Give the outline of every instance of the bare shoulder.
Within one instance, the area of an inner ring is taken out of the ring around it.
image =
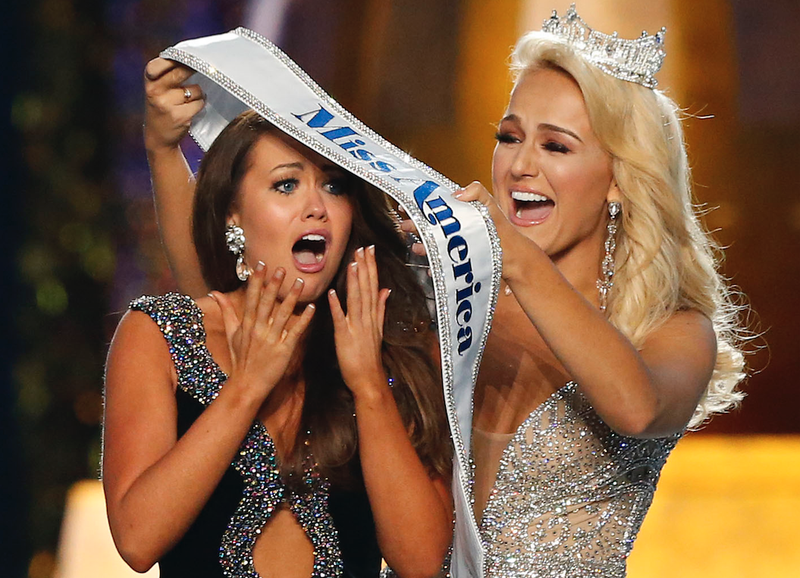
[[[665,345],[672,347],[699,349],[698,353],[702,353],[716,357],[716,336],[712,321],[700,311],[690,309],[676,312],[646,339],[644,350]]]
[[[113,378],[120,374],[129,375],[141,375],[143,371],[149,373],[158,373],[164,376],[168,376],[170,382],[177,382],[173,377],[175,372],[167,343],[157,324],[151,319],[149,315],[141,311],[129,310],[123,316],[118,325],[110,346],[107,363],[107,384],[117,382]]]
[[[682,384],[677,390],[683,389],[698,396],[705,390],[712,377],[717,357],[717,345],[713,322],[706,316],[697,310],[684,310],[675,313],[660,327],[647,338],[641,350],[641,354],[651,371],[673,387]]]
[[[130,309],[122,317],[118,325],[112,340],[112,348],[120,344],[133,347],[140,346],[147,346],[148,343],[153,342],[157,343],[164,342],[164,338],[158,326],[146,312]]]

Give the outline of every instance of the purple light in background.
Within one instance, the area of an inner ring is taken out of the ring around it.
[[[127,207],[125,220],[118,235],[117,264],[110,306],[116,310],[124,309],[130,299],[144,293],[163,292],[172,288],[158,241],[152,207],[149,171],[143,146],[142,127],[144,106],[143,71],[146,63],[163,49],[184,39],[219,33],[230,28],[230,15],[237,12],[243,2],[230,0],[186,0],[174,2],[161,2],[150,0],[109,0],[106,5],[106,20],[110,29],[115,31],[112,41],[113,48],[111,89],[114,106],[110,120],[114,136],[112,158],[115,190]],[[187,141],[185,148],[190,161],[195,169],[201,155],[193,143]]]

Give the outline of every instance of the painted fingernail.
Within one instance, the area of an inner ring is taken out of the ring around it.
[[[304,284],[304,280],[302,278],[298,277],[297,279],[296,277],[295,283],[294,281],[295,286],[301,286]]]
[[[364,252],[364,248],[363,247],[359,247],[356,251],[356,253],[359,257],[363,256]]]
[[[457,199],[464,195],[464,189],[458,189],[452,193],[452,196]]]
[[[259,260],[257,263],[256,267],[256,271],[262,271],[266,266],[266,264],[262,261]]]
[[[212,300],[217,301],[217,300],[216,296],[212,293],[208,293],[207,296],[212,299]]]
[[[307,306],[307,309],[314,311],[316,308],[315,304],[311,303],[310,302]]]
[[[281,268],[277,268],[274,274],[274,277],[278,279],[282,279],[285,275],[285,270]]]
[[[334,290],[333,288],[329,290],[328,293],[331,296],[335,296],[336,294],[335,288]]]
[[[376,254],[375,253],[375,245],[373,244],[368,247],[368,252],[372,255]]]
[[[392,293],[392,289],[390,287],[388,290],[387,296],[387,300],[388,298],[391,294]]]
[[[355,271],[356,269],[357,271],[358,263],[354,261],[350,265],[351,269]]]

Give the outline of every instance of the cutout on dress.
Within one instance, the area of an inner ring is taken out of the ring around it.
[[[254,567],[259,576],[263,578],[307,578],[312,575],[314,566],[314,548],[309,538],[287,504],[283,502],[272,514],[260,532],[253,548],[253,559]]]

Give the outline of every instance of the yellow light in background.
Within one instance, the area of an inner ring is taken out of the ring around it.
[[[105,505],[101,482],[97,480],[85,480],[77,483],[71,488],[68,494],[64,518],[62,526],[54,578],[129,578],[142,577],[157,578],[159,574],[157,565],[145,574],[139,574],[129,568],[116,551],[107,521]]]
[[[12,105],[11,114],[12,123],[18,129],[22,131],[32,129],[40,125],[44,115],[44,105],[42,100],[38,95],[28,94],[20,94],[16,96]]]
[[[21,252],[21,257],[19,262],[20,271],[25,280],[31,282],[38,281],[50,275],[56,267],[56,263],[52,254],[45,245],[37,243],[30,243],[25,246]]]
[[[51,578],[55,563],[55,558],[52,552],[44,550],[38,552],[32,556],[28,566],[28,578]]]
[[[56,279],[51,278],[38,283],[36,289],[36,299],[38,308],[44,312],[53,315],[57,315],[63,313],[66,309],[68,305],[68,295],[62,283]]]
[[[62,247],[68,250],[80,253],[87,251],[91,247],[93,240],[93,234],[92,230],[87,223],[77,221],[75,222],[69,222],[63,225],[59,231],[59,241]]]
[[[679,443],[666,465],[652,506],[630,558],[628,578],[708,578],[713,577],[738,578],[796,578],[800,572],[800,530],[795,517],[800,510],[800,436],[690,436]]]
[[[110,281],[113,276],[116,264],[116,256],[110,243],[105,243],[99,242],[83,255],[82,263],[85,270],[90,274],[92,278],[98,281]]]
[[[22,411],[24,415],[33,418],[39,418],[45,413],[53,397],[45,384],[46,368],[40,359],[29,358],[19,362],[15,365],[13,374],[17,387],[17,407]]]

